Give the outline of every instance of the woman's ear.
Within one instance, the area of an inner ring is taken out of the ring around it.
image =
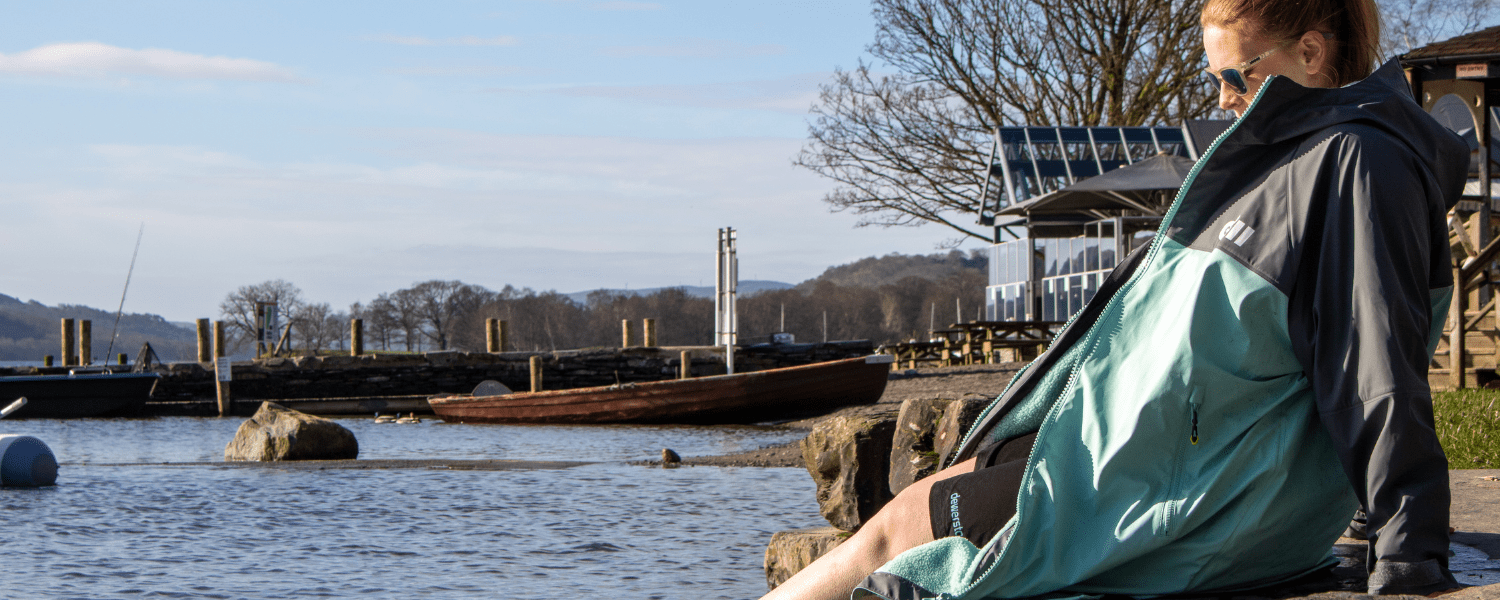
[[[1320,78],[1329,79],[1325,73],[1330,65],[1330,47],[1327,40],[1321,32],[1313,30],[1304,33],[1295,46],[1297,56],[1303,64],[1309,81],[1317,81],[1320,74],[1325,74]]]

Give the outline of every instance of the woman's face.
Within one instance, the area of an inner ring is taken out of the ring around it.
[[[1268,77],[1272,75],[1283,75],[1306,87],[1322,87],[1317,82],[1328,82],[1327,78],[1320,74],[1326,50],[1322,35],[1315,32],[1309,32],[1300,38],[1289,41],[1279,41],[1248,33],[1246,27],[1227,27],[1205,24],[1203,28],[1204,47],[1210,71],[1217,73],[1224,68],[1241,65],[1268,51],[1275,50],[1249,68],[1240,67],[1247,89],[1243,95],[1221,80],[1219,107],[1241,115]]]

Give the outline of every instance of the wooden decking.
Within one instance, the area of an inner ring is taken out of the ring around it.
[[[892,369],[915,368],[919,366],[947,366],[1026,361],[1036,357],[1051,341],[1065,323],[1049,321],[973,321],[949,325],[946,329],[934,331],[930,340],[906,342],[885,346],[877,351],[896,357]]]
[[[1496,307],[1500,292],[1500,273],[1493,267],[1500,256],[1500,235],[1481,249],[1473,241],[1480,225],[1476,214],[1466,223],[1455,217],[1450,220],[1450,239],[1455,263],[1452,268],[1455,285],[1454,297],[1444,328],[1444,334],[1438,345],[1429,370],[1429,383],[1433,390],[1448,390],[1479,386],[1496,379],[1497,349],[1500,333],[1497,329]],[[1462,365],[1461,369],[1452,368],[1454,364]]]

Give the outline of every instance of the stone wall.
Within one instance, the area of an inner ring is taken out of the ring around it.
[[[258,400],[432,395],[443,393],[468,393],[483,380],[496,380],[517,391],[530,390],[529,360],[534,356],[542,357],[543,389],[565,389],[676,378],[680,368],[680,352],[689,351],[693,377],[725,373],[722,347],[640,347],[547,352],[514,352],[498,353],[434,352],[423,354],[274,358],[232,364],[232,387],[235,400]],[[756,345],[737,349],[734,361],[737,373],[862,356],[873,353],[873,346],[868,340],[819,344]],[[165,365],[159,371],[163,376],[152,395],[152,401],[207,401],[216,397],[212,364],[188,362]]]

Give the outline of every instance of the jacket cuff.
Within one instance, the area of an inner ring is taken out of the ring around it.
[[[1458,583],[1449,570],[1435,559],[1416,562],[1399,562],[1382,560],[1378,562],[1368,577],[1368,595],[1391,595],[1395,594],[1424,595],[1435,592],[1464,587]]]

